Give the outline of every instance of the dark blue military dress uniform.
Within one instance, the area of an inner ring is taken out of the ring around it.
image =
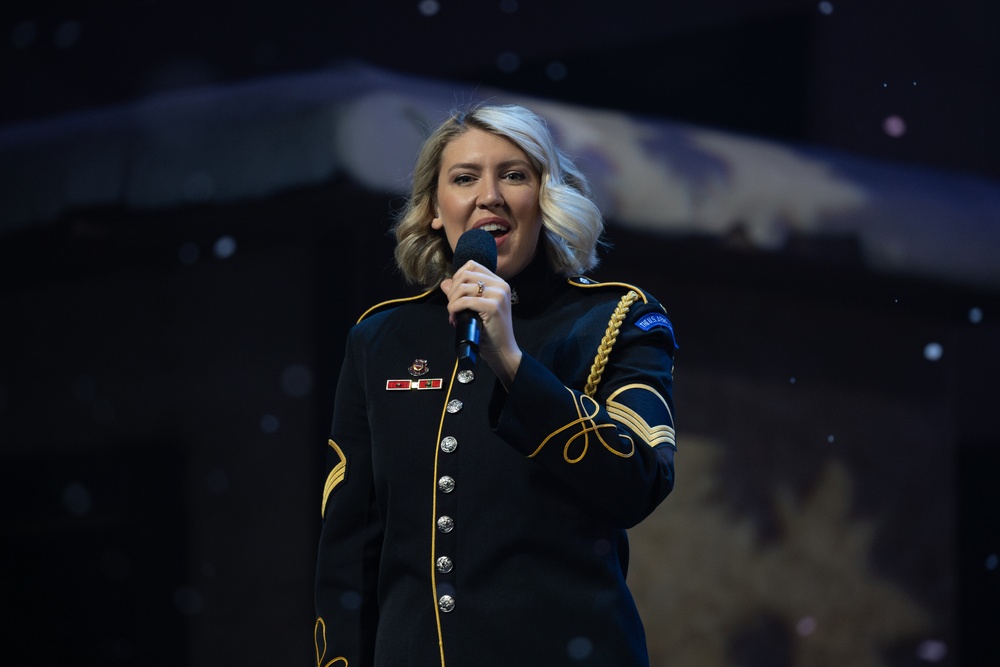
[[[557,277],[540,258],[511,282],[518,301],[512,306],[514,334],[525,356],[507,392],[482,360],[470,374],[458,370],[445,296],[436,288],[420,296],[381,304],[367,312],[351,330],[336,395],[316,582],[316,657],[320,667],[647,666],[644,630],[625,580],[628,562],[627,529],[644,519],[672,490],[674,441],[672,398],[673,331],[661,305],[636,287]]]

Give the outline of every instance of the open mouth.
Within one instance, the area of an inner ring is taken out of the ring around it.
[[[481,229],[490,233],[495,238],[499,238],[505,235],[510,231],[507,225],[497,222],[490,222],[478,227]]]

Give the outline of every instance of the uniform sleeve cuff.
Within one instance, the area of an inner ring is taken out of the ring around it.
[[[558,427],[562,410],[558,409],[558,404],[569,396],[566,387],[544,366],[528,354],[524,354],[508,391],[497,381],[490,404],[489,415],[491,426],[499,437],[525,456],[531,455],[539,445],[538,433],[549,433]]]

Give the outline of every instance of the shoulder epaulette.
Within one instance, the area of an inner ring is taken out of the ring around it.
[[[406,303],[418,302],[432,295],[438,288],[433,288],[420,294],[408,297],[393,299],[381,302],[367,309],[358,319],[356,323],[359,323],[367,317],[386,308]]]
[[[643,290],[631,284],[620,282],[599,282],[583,276],[576,276],[568,279],[568,282],[573,286],[586,289],[599,289],[614,288],[619,290],[634,291],[644,303],[649,303],[648,299]]]

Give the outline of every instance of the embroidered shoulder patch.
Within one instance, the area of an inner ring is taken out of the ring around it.
[[[646,331],[659,327],[665,327],[673,333],[672,325],[667,317],[660,313],[651,313],[646,315],[645,315],[635,322],[636,326]]]

